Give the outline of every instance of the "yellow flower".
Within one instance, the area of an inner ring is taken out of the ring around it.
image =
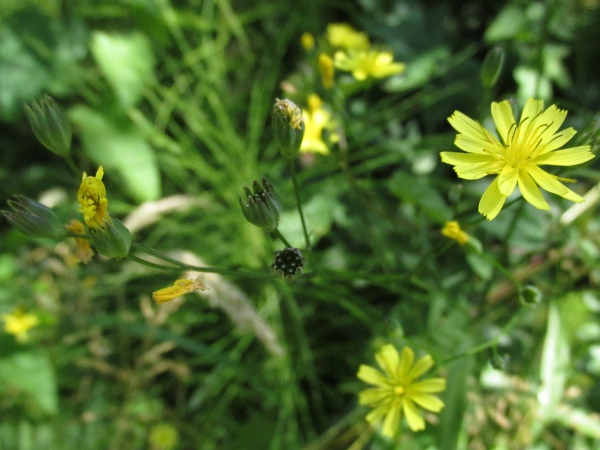
[[[25,313],[22,308],[17,308],[10,314],[3,314],[2,319],[4,322],[6,332],[15,336],[18,341],[23,342],[28,341],[28,331],[32,328],[39,325],[39,318],[35,315]]]
[[[86,263],[90,261],[94,253],[90,245],[89,239],[81,238],[75,238],[76,248],[75,257],[78,261],[82,263]],[[65,227],[68,231],[74,234],[85,235],[85,229],[84,224],[77,220],[73,220]]]
[[[355,79],[359,81],[363,81],[370,77],[375,78],[383,78],[405,71],[405,63],[393,63],[393,54],[389,52],[370,49],[368,50],[361,50],[345,52],[341,51],[336,52],[334,56],[334,63],[335,67],[341,70],[351,72]]]
[[[318,66],[322,81],[323,87],[327,89],[333,87],[334,83],[334,66],[332,58],[328,55],[323,53],[319,55],[318,62]]]
[[[359,404],[374,407],[366,417],[369,423],[373,424],[383,419],[383,426],[382,433],[389,437],[395,436],[403,413],[406,417],[407,422],[412,431],[419,431],[425,429],[425,422],[418,407],[437,413],[443,408],[444,404],[441,400],[431,394],[443,391],[446,386],[446,380],[442,378],[433,378],[416,381],[435,364],[431,356],[427,355],[414,362],[414,351],[404,346],[401,357],[394,345],[386,344],[375,354],[375,358],[382,371],[367,365],[361,365],[357,374],[358,379],[377,387],[364,390],[359,393]]]
[[[569,148],[557,151],[577,133],[572,127],[558,132],[566,117],[567,111],[558,109],[554,104],[544,110],[542,100],[529,99],[526,103],[517,125],[509,101],[493,102],[491,106],[491,113],[502,142],[480,124],[457,110],[447,121],[459,132],[455,140],[455,145],[466,153],[454,152],[444,152],[440,153],[442,162],[454,165],[454,169],[460,178],[469,179],[478,179],[490,174],[498,175],[483,194],[479,204],[479,212],[491,220],[497,216],[509,195],[513,192],[517,184],[521,193],[526,200],[538,209],[548,210],[549,206],[538,187],[574,202],[584,202],[583,198],[563,185],[560,181],[573,181],[552,175],[538,166],[543,165],[568,166],[584,163],[594,158],[588,145]]]
[[[323,108],[323,103],[319,96],[315,94],[310,94],[308,101],[308,109],[303,111],[305,130],[302,142],[300,147],[300,151],[305,152],[328,154],[330,151],[322,137],[322,131],[331,123],[331,114]]]
[[[369,48],[370,44],[368,37],[365,33],[357,31],[351,26],[345,23],[332,23],[327,26],[327,31],[326,33],[328,42],[332,47],[348,49],[365,49]]]
[[[301,44],[305,51],[310,51],[314,48],[315,44],[315,40],[312,34],[308,32],[304,32],[301,36]]]
[[[80,204],[80,210],[83,214],[85,223],[92,229],[104,228],[106,222],[110,220],[107,210],[108,205],[108,201],[106,197],[106,188],[101,180],[104,174],[103,167],[100,166],[95,176],[88,176],[86,172],[83,173],[82,181],[78,191],[78,200]]]
[[[443,235],[458,242],[458,243],[462,245],[466,244],[469,240],[469,235],[464,231],[462,229],[457,221],[447,221],[441,232]]]
[[[201,275],[192,280],[184,279],[176,280],[173,285],[153,292],[152,295],[153,300],[158,303],[164,303],[172,300],[178,297],[196,290],[204,291],[208,289]]]

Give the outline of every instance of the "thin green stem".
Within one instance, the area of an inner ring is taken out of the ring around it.
[[[139,264],[158,269],[168,271],[181,271],[181,267],[176,267],[168,266],[151,262],[143,259],[131,254],[129,254],[126,258]]]
[[[291,248],[292,248],[292,246],[282,234],[279,229],[277,229],[271,233],[274,237],[278,238],[286,247]]]
[[[292,160],[291,164],[292,174],[292,179],[296,200],[297,206],[301,220],[305,240],[306,250],[310,250],[310,242],[305,221],[300,198],[299,188],[297,180],[295,163]]]
[[[82,173],[74,162],[71,155],[69,154],[64,157],[68,165],[75,175],[75,176],[79,178],[80,177]]]

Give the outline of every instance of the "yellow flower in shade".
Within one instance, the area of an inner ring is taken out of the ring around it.
[[[304,32],[301,36],[301,44],[305,51],[310,51],[314,48],[315,44],[315,40],[312,34],[308,32]]]
[[[201,274],[193,280],[187,279],[182,279],[176,280],[172,286],[160,289],[152,293],[153,300],[158,303],[164,303],[172,300],[178,297],[196,290],[204,291],[208,289]]]
[[[26,342],[28,339],[28,333],[31,328],[39,325],[39,318],[35,315],[25,313],[22,308],[17,308],[10,314],[2,314],[2,320],[4,321],[5,331],[10,334],[14,335],[17,340],[21,342]]]
[[[319,55],[318,62],[318,66],[321,77],[322,83],[324,88],[329,89],[334,86],[334,66],[333,59],[328,55],[323,53]]]
[[[88,176],[86,172],[83,173],[82,181],[77,194],[80,205],[80,210],[83,214],[85,223],[92,229],[104,228],[106,222],[110,220],[107,210],[108,204],[108,200],[106,197],[106,189],[103,182],[101,181],[104,174],[103,167],[100,166],[95,176]]]
[[[84,263],[88,263],[94,255],[94,252],[91,247],[89,239],[81,238],[75,238],[76,248],[75,257],[79,262]],[[77,220],[73,220],[65,227],[68,231],[74,234],[85,235],[85,228],[83,223]]]
[[[549,206],[538,187],[574,202],[584,202],[583,198],[559,182],[575,181],[553,175],[538,167],[542,165],[569,166],[583,163],[594,158],[588,145],[559,150],[577,133],[572,127],[558,132],[568,113],[553,105],[544,110],[542,100],[529,99],[526,103],[518,123],[515,120],[509,100],[491,103],[491,113],[501,141],[479,123],[456,110],[448,120],[459,133],[455,140],[455,145],[466,153],[456,152],[444,152],[440,153],[442,162],[454,165],[454,169],[460,178],[469,179],[477,179],[490,175],[498,175],[483,194],[479,204],[479,212],[491,220],[497,216],[505,202],[506,198],[512,193],[517,185],[524,198],[538,209],[548,210]]]
[[[345,23],[332,23],[327,26],[327,31],[326,33],[328,42],[332,47],[348,49],[365,49],[369,48],[370,44],[368,37],[365,33],[357,31],[351,26]]]
[[[406,66],[402,63],[397,63],[393,62],[393,54],[389,52],[371,49],[367,50],[361,50],[345,52],[341,51],[336,52],[334,56],[334,66],[340,70],[352,72],[353,77],[358,81],[362,81],[368,78],[384,78],[404,71]]]
[[[466,244],[469,240],[469,235],[464,231],[462,229],[457,221],[448,221],[445,225],[441,231],[442,234],[447,237],[454,240],[462,245]]]
[[[308,101],[308,109],[303,110],[304,121],[305,125],[305,130],[302,142],[300,147],[300,151],[314,153],[329,154],[330,151],[322,137],[323,130],[331,123],[331,114],[323,108],[323,103],[319,96],[315,94],[310,94]]]
[[[432,394],[445,390],[446,380],[442,378],[431,378],[419,381],[416,380],[427,372],[434,364],[433,360],[429,354],[414,362],[414,353],[409,347],[404,347],[401,356],[393,345],[387,343],[374,356],[381,370],[367,365],[361,365],[357,374],[358,379],[376,387],[364,390],[359,393],[359,403],[374,408],[366,417],[369,423],[374,424],[383,419],[382,434],[392,438],[396,433],[403,413],[405,415],[408,425],[413,431],[419,431],[425,429],[425,422],[419,407],[437,413],[443,408],[444,404],[441,400]]]

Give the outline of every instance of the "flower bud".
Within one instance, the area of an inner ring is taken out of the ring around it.
[[[503,48],[496,46],[488,51],[484,60],[481,70],[481,78],[484,88],[489,89],[495,85],[502,70],[505,57],[505,52]]]
[[[38,102],[31,102],[31,104],[25,106],[25,112],[29,123],[37,139],[48,149],[58,155],[64,157],[68,155],[70,151],[72,136],[72,132],[70,123],[64,112],[50,96],[44,94]]]
[[[129,253],[132,238],[130,232],[124,224],[115,218],[110,218],[110,220],[106,221],[103,228],[88,228],[89,235],[98,253],[104,256],[112,258],[125,258]]]
[[[305,126],[302,111],[295,103],[287,99],[276,99],[272,112],[272,125],[274,138],[282,153],[285,158],[292,160],[298,156],[300,147],[304,134]]]
[[[534,306],[538,304],[542,301],[543,295],[540,290],[536,287],[531,285],[527,285],[522,288],[519,293],[519,299],[522,304],[526,306]]]
[[[48,207],[36,201],[21,195],[15,195],[16,200],[7,200],[12,211],[2,211],[2,214],[6,217],[9,222],[26,235],[33,237],[50,237],[54,238],[66,236],[67,232],[56,214]]]
[[[248,187],[244,187],[245,199],[245,203],[240,197],[239,202],[246,220],[255,225],[269,231],[273,231],[277,229],[279,222],[279,215],[282,210],[281,201],[278,195],[271,184],[264,177],[260,186],[257,181],[253,181],[253,193]]]
[[[303,271],[306,260],[302,255],[299,249],[295,248],[287,248],[275,252],[275,260],[271,266],[272,270],[279,276],[283,278],[287,281],[292,281],[303,274]]]

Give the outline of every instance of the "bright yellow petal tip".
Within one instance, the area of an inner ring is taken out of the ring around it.
[[[158,303],[164,303],[172,300],[178,297],[196,290],[204,291],[208,289],[201,274],[193,280],[187,279],[180,279],[175,281],[173,285],[153,292],[152,295],[153,300]]]
[[[5,332],[14,335],[19,342],[25,342],[29,339],[28,333],[31,328],[39,325],[39,319],[36,315],[25,313],[22,308],[16,308],[11,314],[2,314],[2,319],[4,323]]]
[[[469,240],[469,235],[462,229],[457,221],[448,221],[442,229],[441,231],[442,235],[454,240],[462,245],[466,244]]]

